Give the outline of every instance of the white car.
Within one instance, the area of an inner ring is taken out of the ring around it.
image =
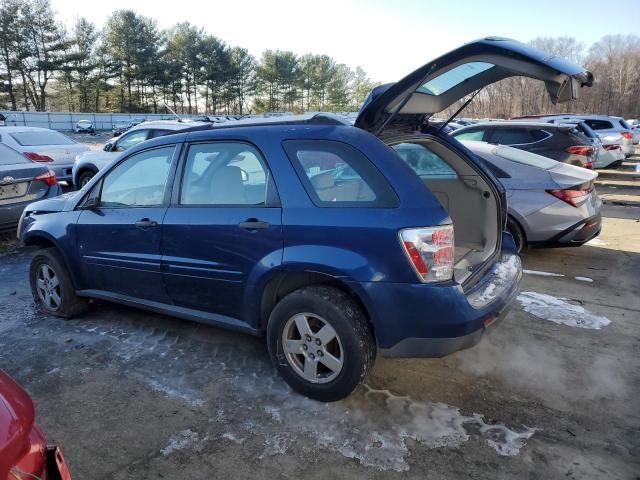
[[[72,170],[75,158],[89,149],[86,145],[79,143],[59,132],[44,128],[17,126],[3,127],[0,131],[0,142],[7,145],[21,153],[28,159],[42,163],[54,171],[58,180],[70,183],[72,179]]]
[[[175,120],[166,120],[164,121],[158,121],[144,122],[132,127],[120,136],[111,138],[104,146],[102,150],[93,150],[82,153],[75,158],[72,175],[73,183],[78,189],[83,187],[96,173],[106,166],[122,152],[146,140],[167,134],[167,133],[201,125],[208,125],[208,123],[202,122],[179,121]]]

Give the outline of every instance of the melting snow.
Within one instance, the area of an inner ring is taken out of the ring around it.
[[[179,391],[173,388],[151,379],[145,379],[146,383],[154,390],[162,393],[170,397],[179,399],[184,401],[190,405],[194,407],[199,407],[204,405],[205,401],[196,397],[191,393],[183,391]]]
[[[553,273],[541,271],[524,269],[523,272],[526,274],[542,276],[557,277],[564,277],[564,274]]]
[[[558,324],[590,329],[598,329],[609,324],[610,320],[605,317],[596,315],[584,309],[582,306],[569,303],[567,298],[558,298],[550,295],[533,292],[521,292],[517,297],[525,311],[539,318],[551,321]]]
[[[197,441],[199,436],[197,432],[188,429],[180,432],[176,435],[170,439],[170,443],[160,451],[162,455],[167,456],[175,451],[184,449],[189,447]]]
[[[586,277],[576,276],[578,277],[575,277],[576,280],[586,282],[593,283],[594,280],[590,278]]]
[[[608,245],[608,244],[599,238],[596,237],[589,241],[584,244],[587,245],[604,246]]]
[[[468,298],[469,302],[477,308],[487,305],[508,288],[511,286],[511,282],[518,274],[521,268],[521,263],[520,258],[516,255],[511,255],[507,258],[503,257],[503,261],[497,263],[493,270],[493,275],[491,281],[486,285],[482,291],[472,293]]]

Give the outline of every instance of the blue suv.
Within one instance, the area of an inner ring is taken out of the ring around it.
[[[240,121],[199,127],[146,141],[124,152],[78,192],[29,205],[20,221],[19,238],[41,248],[31,261],[30,280],[35,302],[46,313],[71,318],[84,312],[91,297],[265,336],[269,353],[279,372],[293,389],[318,400],[331,401],[345,397],[361,383],[378,353],[391,357],[439,357],[474,345],[490,325],[503,318],[517,291],[522,269],[512,237],[505,231],[506,195],[485,163],[454,139],[427,124],[429,117],[483,86],[509,76],[522,75],[544,80],[554,102],[570,100],[581,85],[591,85],[590,72],[511,40],[490,38],[470,43],[427,64],[395,84],[374,90],[352,126],[334,116],[321,114]]]

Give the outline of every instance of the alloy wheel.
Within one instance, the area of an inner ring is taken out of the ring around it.
[[[62,304],[62,297],[59,279],[54,270],[48,264],[41,264],[37,271],[36,280],[36,287],[38,296],[42,303],[51,311],[57,311]]]
[[[313,383],[327,383],[335,379],[342,370],[344,362],[344,351],[339,337],[335,329],[323,318],[317,315],[309,313],[300,313],[287,320],[282,333],[282,346],[288,363],[297,374],[306,380]]]

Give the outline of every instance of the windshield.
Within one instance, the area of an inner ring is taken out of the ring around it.
[[[417,89],[417,92],[433,95],[439,95],[447,91],[470,78],[495,66],[491,63],[479,62],[470,62],[455,67],[432,79]]]
[[[541,168],[547,170],[552,168],[558,164],[558,162],[536,154],[515,148],[504,146],[497,146],[492,152],[492,153],[505,159],[526,165]]]
[[[72,145],[76,143],[73,140],[58,132],[52,131],[23,131],[10,134],[16,142],[23,146],[61,145]]]
[[[0,165],[8,165],[24,163],[28,163],[31,161],[26,158],[11,148],[7,146],[0,143]]]

